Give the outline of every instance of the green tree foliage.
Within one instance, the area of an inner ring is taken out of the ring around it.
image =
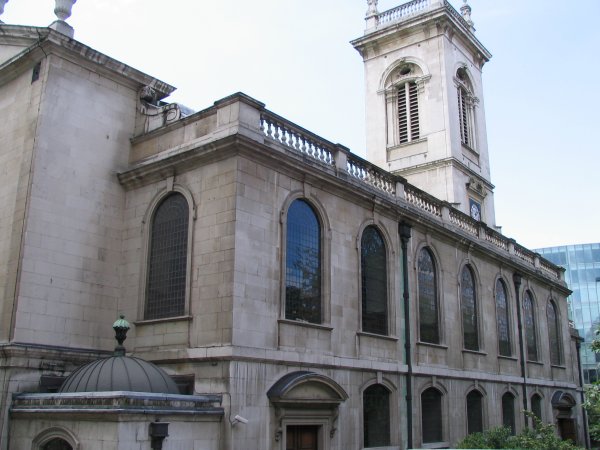
[[[532,413],[526,412],[534,424],[534,428],[526,428],[518,435],[512,436],[509,428],[505,427],[498,427],[487,430],[481,433],[474,433],[466,437],[457,444],[457,448],[464,449],[521,449],[544,450],[577,450],[580,448],[573,445],[571,441],[564,441],[555,434],[555,430],[553,424],[545,424],[541,421]]]
[[[600,383],[598,381],[585,387],[585,394],[586,399],[584,405],[588,415],[589,431],[591,436],[596,440],[600,440]],[[596,353],[600,353],[600,327],[595,332],[596,337],[592,342],[590,348]]]

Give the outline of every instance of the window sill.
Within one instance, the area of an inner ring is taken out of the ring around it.
[[[518,359],[516,357],[512,356],[498,355],[498,359],[502,359],[514,361],[518,361]]]
[[[566,370],[566,366],[562,365],[558,364],[560,365],[551,364],[552,369],[553,368]]]
[[[391,341],[398,341],[398,337],[389,335],[383,335],[372,333],[362,331],[358,331],[357,334],[359,336],[364,336],[373,338],[377,339],[381,339]]]
[[[472,354],[480,356],[486,356],[488,355],[487,352],[481,351],[482,350],[477,350],[463,349],[462,351],[463,353]]]
[[[470,146],[464,143],[461,143],[463,149],[465,149],[473,154],[477,157],[479,157],[479,153],[478,151],[474,149]]]
[[[418,345],[430,347],[443,349],[446,350],[448,349],[448,346],[443,344],[438,344],[421,341],[418,341],[417,343]]]
[[[411,145],[414,144],[425,142],[427,141],[427,137],[421,137],[421,138],[398,144],[391,145],[387,146],[387,150],[390,151],[400,148],[406,147]]]
[[[278,323],[283,324],[296,325],[296,326],[319,329],[326,331],[332,331],[333,327],[329,325],[318,324],[314,323],[296,320],[284,319],[278,319]]]
[[[137,326],[151,325],[169,322],[173,322],[190,321],[193,319],[192,316],[187,315],[183,316],[170,317],[157,319],[144,320],[134,321],[133,324]]]
[[[527,364],[533,364],[535,365],[544,366],[544,363],[540,361],[534,360],[527,360]]]

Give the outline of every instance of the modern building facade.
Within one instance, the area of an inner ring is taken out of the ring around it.
[[[352,42],[366,62],[369,162],[268,110],[263,103],[238,92],[195,114],[165,100],[175,88],[74,40],[64,12],[50,28],[0,24],[0,113],[4,119],[0,150],[0,365],[2,389],[0,428],[1,449],[148,449],[162,436],[162,449],[323,450],[373,448],[448,448],[469,433],[504,424],[516,432],[528,424],[522,409],[532,410],[563,437],[585,443],[576,330],[569,328],[564,270],[499,233],[495,224],[483,112],[481,69],[491,55],[474,36],[467,4],[459,12],[442,0],[416,0],[380,14],[375,0],[369,0],[365,35]],[[106,367],[109,362],[131,368],[139,363],[158,378],[167,372],[181,391],[106,383],[99,370],[95,383],[76,369]],[[114,345],[110,325],[121,313],[131,322],[126,355],[110,353]],[[85,390],[70,391],[74,379],[85,380]]]
[[[597,338],[595,332],[600,325],[600,243],[593,243],[550,247],[536,250],[540,255],[557,265],[565,268],[565,279],[572,293],[568,298],[571,319],[579,334],[584,340],[581,345],[581,361],[585,384],[598,381],[598,355],[590,350],[590,345],[593,339]]]

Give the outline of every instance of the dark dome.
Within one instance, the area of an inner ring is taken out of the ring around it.
[[[180,394],[179,389],[173,380],[161,369],[153,364],[138,358],[119,355],[94,361],[82,366],[65,379],[59,391],[60,393],[87,392],[129,391],[136,392],[171,394]]]

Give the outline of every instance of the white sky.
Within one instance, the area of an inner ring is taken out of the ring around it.
[[[209,106],[216,100],[240,90],[267,104],[267,108],[330,140],[341,143],[364,157],[364,99],[362,59],[348,42],[363,35],[366,0],[78,0],[68,21],[75,29],[75,39],[179,88],[170,99],[198,110]],[[495,186],[496,220],[504,234],[531,248],[600,241],[600,26],[600,0],[580,0],[573,2],[550,0],[470,0],[478,38],[494,56],[484,67],[484,97],[493,182]],[[9,0],[0,19],[6,23],[48,26],[54,19],[54,0]],[[398,5],[404,0],[379,0],[380,12]],[[458,10],[462,1],[450,1]]]

